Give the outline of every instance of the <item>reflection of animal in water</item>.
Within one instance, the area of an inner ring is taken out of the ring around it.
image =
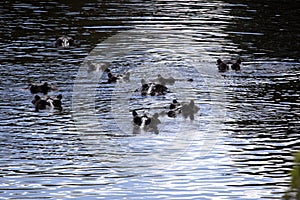
[[[166,78],[162,77],[159,73],[158,76],[158,78],[157,79],[159,83],[163,85],[168,85],[166,84],[170,85],[173,85],[175,83],[175,79],[172,77]]]
[[[169,92],[168,88],[165,86],[161,84],[151,83],[145,83],[147,82],[143,79],[141,79],[141,83],[142,85],[141,90],[141,94],[142,96],[149,95],[153,96],[164,95]]]
[[[121,80],[127,82],[129,81],[130,76],[130,72],[127,72],[124,74],[113,75],[111,71],[110,72],[110,68],[109,70],[108,68],[104,71],[107,72],[108,77],[108,81],[106,81],[110,84],[111,83],[115,83],[119,80]]]
[[[188,118],[189,116],[190,120],[194,120],[194,114],[198,112],[201,109],[195,105],[194,100],[191,100],[190,103],[183,104],[181,110],[182,110],[182,114],[184,118]]]
[[[69,47],[74,45],[74,39],[70,37],[66,36],[62,36],[58,38],[57,39],[55,43],[56,46],[59,47],[65,47],[63,48]]]
[[[242,60],[238,59],[237,62],[231,65],[231,69],[236,71],[240,71],[240,67],[241,61]]]
[[[162,77],[159,73],[158,76],[157,80],[160,84],[165,85],[174,85],[175,83],[175,81],[184,81],[193,82],[193,79],[192,78],[184,79],[185,78],[181,79],[176,79],[172,77],[166,78]]]
[[[181,113],[181,104],[175,99],[174,99],[171,104],[170,103],[168,114],[167,112],[168,117],[170,117],[174,118],[179,114]]]
[[[51,91],[53,91],[57,89],[54,86],[50,85],[46,82],[45,83],[40,85],[30,84],[29,87],[30,92],[33,94],[41,93],[46,94]]]
[[[157,127],[159,123],[160,125],[161,121],[158,119],[159,115],[160,114],[156,113],[152,116],[151,121],[149,125],[149,130],[155,132],[153,133],[158,134],[159,132],[158,127]]]
[[[92,63],[89,61],[87,61],[87,71],[88,73],[95,72],[105,72],[108,67],[109,64],[105,63]]]
[[[228,70],[229,70],[229,66],[226,64],[220,59],[218,59],[217,62],[217,64],[219,72],[224,72]]]

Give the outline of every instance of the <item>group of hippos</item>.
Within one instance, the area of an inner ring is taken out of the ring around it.
[[[48,92],[54,91],[58,89],[55,86],[51,85],[46,82],[45,82],[41,84],[31,84],[29,85],[29,89],[32,94],[35,94],[34,99],[31,101],[35,108],[36,113],[37,112],[41,110],[52,109],[59,110],[57,111],[62,111],[62,94],[58,94],[57,96],[47,96]],[[62,36],[57,38],[54,44],[56,47],[60,47],[67,48],[77,43],[73,38],[66,36]],[[45,96],[41,96],[38,94],[41,94]]]
[[[32,103],[35,107],[35,110],[36,112],[50,108],[51,109],[55,109],[61,111],[62,111],[62,95],[60,94],[56,96],[47,96],[48,92],[53,91],[57,90],[55,89],[57,88],[52,85],[50,85],[46,82],[42,84],[31,84],[29,85],[29,89],[32,94],[36,94],[33,100],[32,99]],[[45,95],[41,97],[38,93]]]
[[[170,118],[175,118],[179,115],[181,115],[185,118],[189,118],[194,121],[194,114],[198,112],[199,108],[195,105],[194,100],[190,100],[190,102],[186,103],[178,102],[178,99],[173,99],[168,106],[164,107],[164,110],[159,113],[155,113],[151,115],[145,111],[138,115],[138,110],[133,110],[131,111],[133,119],[134,133],[139,132],[142,130],[151,132],[158,133],[158,129],[157,125],[161,123],[159,119],[160,116],[167,116]],[[134,91],[139,93],[142,97],[153,96],[163,96],[171,92],[167,85],[173,85],[177,79],[170,77],[166,78],[158,74],[156,79],[148,83],[145,79],[141,79],[140,87]],[[128,72],[121,74],[115,74],[107,67],[100,69],[107,74],[107,82],[105,83],[112,84],[119,82],[128,82],[130,77],[130,73]],[[179,79],[184,80],[189,82],[193,82],[193,79]],[[89,65],[89,69],[94,68]]]
[[[49,108],[57,110],[62,112],[62,97],[61,93],[56,96],[48,96],[47,93],[51,91],[54,91],[58,88],[46,82],[42,84],[31,84],[29,87],[30,92],[35,95],[32,101],[36,111],[44,110]],[[139,91],[142,96],[156,96],[165,95],[170,91],[167,85],[171,85],[175,83],[175,79],[171,77],[166,79],[159,74],[156,82],[151,82],[147,83],[144,79],[141,79],[141,87],[135,91]],[[193,100],[188,103],[181,103],[174,99],[166,109],[168,109],[162,113],[166,115],[171,118],[174,118],[181,114],[186,118],[189,117],[192,121],[194,118],[194,114],[198,112],[199,108],[195,104]],[[136,109],[132,111],[133,123],[135,128],[154,131],[156,133],[158,133],[157,125],[161,122],[158,118],[161,114],[156,113],[152,116],[149,116],[145,113],[139,115]],[[115,83],[120,80],[125,81],[129,81],[130,72],[124,74],[114,75],[108,67],[101,69],[107,73],[107,83],[111,84]],[[66,48],[71,46],[76,43],[71,37],[63,36],[58,38],[55,42],[55,46]],[[229,65],[224,62],[220,59],[217,60],[217,65],[219,72],[225,72],[229,70]],[[240,71],[241,60],[239,58],[237,62],[231,65],[231,69],[236,71]],[[38,93],[45,95],[43,97],[39,96]],[[188,79],[186,80],[192,82],[194,79]]]

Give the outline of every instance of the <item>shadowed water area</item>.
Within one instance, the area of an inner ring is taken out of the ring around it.
[[[0,80],[0,167],[0,199],[77,199],[81,198],[102,199],[281,199],[290,184],[289,173],[293,165],[293,154],[299,150],[300,85],[299,42],[299,3],[295,1],[239,1],[235,0],[217,1],[65,1],[60,2],[12,1],[0,2]],[[49,92],[50,96],[62,94],[63,111],[43,110],[37,113],[31,102],[35,96],[29,92],[29,84],[45,82],[55,85],[58,90]],[[176,79],[175,83],[166,85],[170,91],[165,96],[142,96],[139,90],[142,78],[148,82],[155,81],[159,76]],[[152,116],[158,113],[160,124],[156,120],[157,131],[141,130],[133,125],[132,110]],[[173,119],[166,115],[173,98],[186,105],[192,100],[200,110],[187,109]],[[231,62],[242,59],[241,71],[218,72],[216,62],[218,58]],[[113,74],[130,73],[130,82],[107,83],[107,73],[102,71],[103,66],[110,68]],[[56,39],[64,35],[74,38],[75,44],[67,48],[54,46]]]

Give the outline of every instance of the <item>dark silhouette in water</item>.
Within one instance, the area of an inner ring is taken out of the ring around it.
[[[51,91],[57,90],[56,89],[56,88],[50,85],[46,82],[45,83],[41,85],[37,85],[31,84],[29,85],[29,89],[32,94],[43,93],[44,95]]]
[[[114,75],[112,74],[109,68],[107,68],[103,71],[107,72],[108,77],[108,81],[106,81],[110,84],[111,83],[115,83],[119,80],[122,80],[128,82],[130,77],[130,72],[128,72],[124,74],[120,75],[122,74]]]
[[[45,110],[49,105],[49,107],[51,106],[49,102],[47,100],[41,99],[42,98],[38,95],[35,95],[34,100],[32,100],[32,103],[35,107],[35,111],[38,112],[40,110]]]
[[[159,115],[160,114],[156,113],[151,117],[149,117],[145,114],[139,116],[137,112],[134,110],[133,112],[132,110],[133,119],[134,129],[134,133],[138,133],[142,130],[147,131],[151,131],[158,135],[159,131],[157,126],[162,122],[158,119]]]
[[[226,64],[220,59],[218,59],[217,62],[217,64],[219,72],[224,72],[228,70],[229,70],[229,66]]]
[[[241,61],[242,60],[238,59],[237,62],[231,65],[231,69],[236,71],[240,71],[240,67]]]
[[[144,127],[150,124],[151,120],[151,119],[145,114],[141,116],[139,116],[137,112],[134,110],[133,112],[132,110],[133,120],[134,124],[141,127],[141,128],[145,128]]]
[[[62,95],[60,94],[55,97],[47,97],[46,99],[42,99],[39,95],[35,95],[34,100],[33,98],[32,103],[35,107],[35,111],[37,112],[41,110],[44,110],[50,108],[56,109],[60,111],[62,110],[62,101],[61,103]]]
[[[149,95],[153,96],[164,95],[169,92],[168,88],[165,86],[161,84],[149,83],[145,83],[147,82],[143,79],[141,79],[141,83],[142,85],[141,90],[141,94],[142,96]]]
[[[181,104],[175,99],[174,99],[171,104],[170,103],[168,114],[167,112],[168,117],[174,118],[179,114],[181,113]]]

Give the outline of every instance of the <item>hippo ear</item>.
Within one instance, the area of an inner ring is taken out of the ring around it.
[[[132,111],[133,118],[134,117],[138,115],[136,111],[134,111],[136,110]]]
[[[107,67],[103,67],[104,70],[103,71],[107,73],[111,72],[109,68]]]
[[[74,45],[74,39],[72,38],[68,38],[69,45],[72,46]]]
[[[113,76],[111,72],[109,72],[108,75],[109,78],[112,78]]]
[[[58,94],[60,95],[57,95],[57,99],[61,100],[62,98],[62,94]]]
[[[55,46],[62,46],[63,45],[63,41],[59,38],[57,39],[55,44],[57,45]]]

